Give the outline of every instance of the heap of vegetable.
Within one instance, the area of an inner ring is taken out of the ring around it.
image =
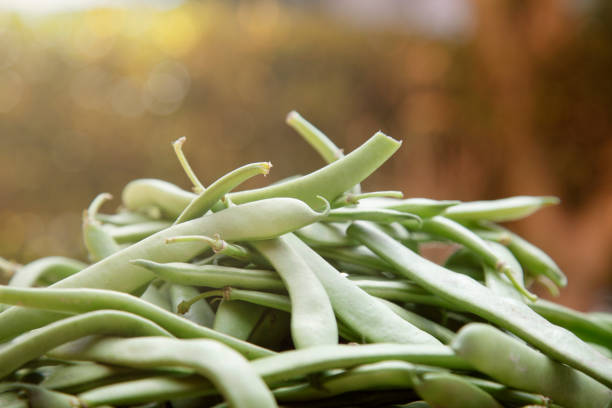
[[[359,184],[398,150],[401,143],[379,132],[347,156],[322,133],[294,111],[286,120],[329,164],[315,172],[257,189],[233,192],[244,180],[269,171],[270,163],[253,163],[231,171],[205,189],[192,171],[182,151],[183,138],[174,143],[175,152],[193,184],[193,193],[161,180],[143,179],[130,182],[122,191],[123,208],[115,214],[99,213],[109,194],[98,195],[83,215],[83,235],[91,264],[60,257],[43,258],[16,269],[8,285],[0,288],[0,379],[0,406],[5,407],[63,408],[112,406],[265,408],[278,406],[511,407],[525,406],[608,407],[612,399],[612,314],[580,313],[535,297],[528,288],[535,281],[543,282],[554,292],[568,281],[549,255],[497,223],[521,218],[558,201],[554,198],[522,196],[490,201],[466,202],[406,198],[398,191],[362,192]],[[422,257],[418,251],[431,243],[444,243],[455,250],[441,266]]]

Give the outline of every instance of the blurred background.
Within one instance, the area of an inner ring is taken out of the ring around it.
[[[560,196],[562,203],[509,226],[549,253],[569,276],[569,284],[558,301],[581,310],[611,309],[612,251],[612,2],[605,0],[549,0],[533,1],[442,0],[226,1],[71,1],[1,0],[0,5],[0,256],[22,263],[50,254],[86,259],[80,236],[81,212],[99,192],[110,192],[117,198],[103,208],[110,213],[118,204],[122,187],[133,178],[156,177],[190,188],[172,150],[171,141],[187,135],[184,151],[205,186],[231,169],[252,161],[272,161],[275,167],[267,180],[254,181],[249,188],[323,166],[323,162],[283,121],[292,108],[314,123],[348,153],[379,129],[404,142],[397,154],[363,185],[369,189],[401,189],[407,197],[474,200],[525,194]]]

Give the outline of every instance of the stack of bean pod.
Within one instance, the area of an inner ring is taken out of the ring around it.
[[[100,212],[109,195],[97,196],[83,215],[83,235],[90,263],[59,257],[46,257],[20,267],[3,261],[3,269],[14,269],[11,281],[0,289],[0,406],[13,408],[114,407],[349,407],[604,407],[612,405],[612,314],[578,312],[534,296],[529,287],[538,281],[554,293],[568,282],[558,266],[540,249],[498,224],[527,216],[542,207],[558,202],[555,198],[522,196],[489,201],[466,202],[405,198],[397,191],[362,192],[359,184],[398,150],[401,143],[379,132],[347,156],[322,133],[294,111],[286,120],[329,163],[320,170],[253,190],[233,191],[246,179],[269,172],[270,163],[254,163],[236,169],[204,188],[186,161],[180,139],[172,145],[193,186],[193,193],[158,179],[140,179],[129,182],[122,192],[122,206],[114,215]],[[451,256],[437,264],[422,256],[431,245],[447,247]]]

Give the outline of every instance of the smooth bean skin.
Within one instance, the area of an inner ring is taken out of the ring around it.
[[[448,373],[426,373],[422,377],[414,376],[414,387],[418,394],[433,407],[458,408],[503,408],[498,402],[486,392],[462,378],[458,376]]]
[[[240,301],[224,300],[220,302],[216,312],[213,329],[220,332],[242,340],[247,340],[266,309],[260,306]]]
[[[191,308],[188,312],[183,315],[183,317],[199,325],[207,327],[212,327],[215,316],[215,313],[207,302],[198,302],[198,304]],[[172,311],[176,312],[179,304],[185,300],[189,299],[199,294],[198,290],[192,286],[176,284],[171,284],[169,287],[169,295],[172,307]]]
[[[162,180],[154,179],[138,179],[130,182],[125,186],[122,192],[122,202],[128,210],[134,211],[138,211],[146,208],[155,207],[160,209],[164,217],[170,219],[176,219],[181,213],[197,195],[191,192],[186,191],[171,183]]]
[[[249,289],[256,289],[278,291],[283,291],[285,288],[278,274],[274,271],[255,269],[246,269],[215,265],[195,265],[187,263],[158,263],[142,259],[132,260],[132,263],[147,269],[162,279],[171,282],[187,285],[201,286],[217,288],[221,288],[227,286]]]
[[[27,394],[28,398],[26,407],[31,408],[78,408],[83,406],[79,400],[73,396],[54,391],[51,391],[42,387],[26,383],[5,383],[0,385],[0,394],[3,394],[8,391],[12,391],[16,390],[23,391]],[[16,408],[19,406],[9,406],[1,405],[5,408]]]
[[[295,235],[296,235],[310,246],[319,246],[336,247],[353,246],[358,244],[354,241],[349,239],[344,232],[349,224],[329,223],[314,223],[295,231]]]
[[[305,119],[296,111],[291,111],[286,118],[286,123],[300,134],[304,139],[308,143],[312,146],[327,163],[331,163],[345,156],[342,151],[325,134]]]
[[[380,256],[395,267],[397,272],[412,280],[430,292],[514,333],[554,358],[587,373],[608,386],[612,386],[612,361],[595,351],[572,333],[560,327],[553,325],[533,311],[525,304],[496,295],[483,285],[464,275],[454,273],[417,255],[391,238],[364,223],[355,222],[347,231],[349,235],[363,243]]]
[[[495,292],[502,296],[506,296],[521,302],[524,301],[522,296],[512,284],[508,278],[495,270],[483,262],[482,267],[484,271],[485,285]],[[503,262],[510,267],[515,278],[519,282],[524,282],[523,271],[520,264],[508,249],[504,246],[498,243],[490,241],[486,241],[490,248],[498,257]]]
[[[351,330],[368,342],[384,342],[434,344],[440,344],[440,342],[432,336],[415,327],[398,316],[341,274],[313,250],[292,234],[286,234],[287,241],[310,266],[315,273],[328,294],[337,318]]]
[[[424,198],[412,198],[400,200],[387,198],[368,198],[360,201],[360,205],[364,207],[384,208],[411,213],[415,214],[423,218],[429,218],[444,212],[448,208],[456,205],[460,203],[459,201],[447,200],[435,200]]]
[[[4,377],[25,363],[42,355],[53,348],[65,343],[87,335],[98,334],[133,336],[155,335],[160,336],[172,336],[168,332],[151,321],[130,313],[106,310],[86,313],[81,315],[70,317],[50,324],[38,330],[29,333],[21,337],[16,341],[9,344],[0,349],[0,378]]]
[[[54,352],[55,355],[68,359],[87,360],[146,369],[164,366],[176,366],[194,369],[199,374],[211,381],[232,407],[241,408],[277,407],[276,403],[270,391],[245,358],[235,351],[215,341],[200,339],[184,340],[154,337],[133,338],[135,339],[103,338],[94,339],[86,345],[80,344],[73,348],[68,346]]]
[[[378,132],[355,150],[343,157],[308,175],[282,183],[273,185],[258,189],[236,192],[228,194],[231,201],[237,204],[273,197],[291,197],[299,199],[305,202],[313,208],[321,208],[321,203],[316,196],[321,196],[330,202],[366,178],[385,162],[400,146],[401,142],[385,135],[381,132]]]
[[[340,222],[358,220],[370,221],[382,223],[405,222],[412,222],[416,225],[420,225],[422,220],[419,216],[411,213],[387,209],[365,209],[358,207],[354,208],[340,208],[331,210],[325,219],[334,222]]]
[[[517,196],[495,200],[466,202],[450,207],[444,211],[444,216],[456,220],[486,220],[498,222],[512,221],[520,219],[530,215],[541,208],[547,206],[558,204],[560,200],[556,197],[546,196],[539,197],[533,196]]]
[[[354,345],[328,345],[312,347],[304,349],[287,351],[273,356],[261,358],[250,362],[256,371],[264,380],[267,384],[272,385],[308,374],[335,368],[345,368],[363,364],[373,363],[388,360],[399,360],[417,364],[423,364],[456,369],[469,369],[470,367],[464,360],[455,355],[450,348],[442,345],[409,344],[380,344]]]
[[[188,205],[177,218],[174,224],[181,223],[201,216],[207,213],[224,195],[228,193],[248,179],[260,174],[267,175],[272,165],[268,162],[262,162],[260,163],[254,163],[246,165],[234,170],[218,179],[194,199]]]
[[[354,247],[338,248],[333,247],[327,248],[328,247],[314,248],[321,256],[335,260],[343,261],[370,268],[376,270],[390,270],[391,268],[389,264],[382,260],[374,254],[367,248],[363,246],[352,246]]]
[[[119,246],[108,232],[95,217],[99,209],[105,201],[112,199],[112,195],[108,193],[103,193],[96,196],[88,208],[83,214],[82,229],[84,244],[89,254],[89,258],[92,262],[96,262],[120,250]]]
[[[212,214],[168,228],[112,255],[55,284],[57,288],[77,287],[109,289],[126,292],[134,291],[154,278],[154,274],[143,268],[130,264],[130,260],[141,258],[159,262],[186,261],[202,252],[207,246],[201,242],[190,242],[167,245],[165,240],[174,236],[199,234],[212,235],[218,233],[228,240],[252,240],[269,239],[297,229],[320,219],[322,215],[313,211],[303,202],[289,198],[274,198],[231,207],[217,213]],[[15,335],[40,326],[48,321],[49,315],[44,311],[13,307],[0,314],[0,326],[6,328],[0,336],[0,341],[8,339]]]
[[[161,220],[155,220],[146,222],[121,226],[105,225],[104,227],[115,241],[119,244],[130,244],[139,241],[165,229],[172,225],[170,222]]]
[[[35,285],[47,275],[53,275],[59,280],[74,274],[87,267],[87,264],[77,260],[59,256],[52,256],[39,259],[21,267],[15,273],[8,284],[9,286],[20,287],[30,287]]]
[[[48,389],[57,390],[64,392],[74,393],[74,390],[88,383],[95,383],[111,377],[122,377],[134,371],[123,367],[119,367],[87,362],[62,366],[56,368],[44,378],[40,385]]]
[[[37,308],[74,313],[84,313],[106,309],[114,309],[141,316],[147,320],[155,323],[179,338],[206,338],[216,340],[233,348],[249,358],[254,358],[274,354],[270,351],[247,343],[194,323],[162,308],[128,294],[108,290],[81,288],[55,289],[13,288],[0,286],[0,303],[5,302],[9,304],[21,304],[26,307]],[[58,318],[64,318],[65,314],[58,314]]]
[[[490,226],[495,230],[489,231],[476,230],[476,233],[483,238],[498,242],[508,247],[523,267],[534,275],[543,275],[547,277],[560,287],[565,287],[567,284],[567,278],[552,258],[539,248],[517,235],[499,226]]]
[[[285,237],[281,236],[277,239],[254,242],[253,246],[274,266],[288,291],[291,303],[291,326],[292,338],[296,348],[302,348],[327,344],[338,344],[338,333],[335,316],[328,296],[324,288],[310,267],[295,251],[287,241]]]
[[[460,355],[470,362],[476,369],[509,386],[549,396],[555,402],[567,407],[602,408],[612,401],[612,390],[582,373],[567,366],[558,363],[516,339],[509,336],[491,326],[478,323],[473,323],[462,327],[450,346]]]

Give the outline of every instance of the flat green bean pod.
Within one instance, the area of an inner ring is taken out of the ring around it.
[[[459,201],[447,200],[435,200],[424,198],[412,198],[400,200],[389,198],[368,198],[360,201],[360,205],[363,207],[383,208],[411,213],[419,216],[423,218],[429,218],[444,212],[448,208],[456,205],[460,203]]]
[[[120,226],[106,225],[104,227],[115,241],[120,244],[132,243],[137,242],[171,226],[171,222],[160,220],[153,220],[145,222]]]
[[[390,265],[378,257],[367,248],[363,246],[354,246],[345,248],[335,247],[320,247],[315,248],[316,252],[320,255],[326,258],[347,262],[377,270],[390,270],[392,269]]]
[[[234,170],[220,178],[212,184],[192,201],[189,204],[177,218],[174,224],[181,223],[201,216],[205,214],[226,194],[248,179],[260,174],[267,175],[272,165],[268,162],[261,162],[246,165]]]
[[[181,213],[197,195],[191,192],[186,191],[171,183],[162,180],[154,179],[138,179],[130,182],[125,186],[122,192],[122,202],[128,210],[137,211],[152,207],[159,208],[165,218],[176,219]]]
[[[199,302],[196,306],[190,309],[189,312],[184,314],[183,317],[199,325],[207,327],[212,327],[215,316],[215,314],[210,305],[206,302]],[[184,301],[193,297],[200,293],[198,290],[192,286],[177,284],[170,284],[168,290],[173,312],[177,311],[178,305]]]
[[[274,266],[286,287],[291,301],[291,329],[293,341],[297,349],[326,344],[338,344],[338,333],[335,316],[328,296],[324,288],[310,267],[295,251],[285,237],[281,236],[272,240],[253,242],[254,247]]]
[[[112,199],[112,195],[105,193],[101,193],[93,200],[88,209],[84,211],[83,216],[82,228],[84,244],[88,251],[90,260],[96,262],[120,250],[120,248],[108,231],[102,227],[102,225],[95,217],[101,205],[106,201]]]
[[[349,235],[363,243],[396,268],[399,273],[413,280],[424,288],[450,302],[455,303],[464,309],[482,317],[510,331],[529,342],[555,359],[585,372],[608,386],[612,386],[612,361],[595,351],[572,333],[560,327],[553,325],[533,311],[525,304],[496,295],[483,285],[464,275],[454,273],[417,255],[391,238],[364,223],[355,222],[347,231]]]
[[[482,268],[484,271],[485,285],[495,292],[503,296],[510,297],[518,301],[524,301],[522,295],[516,289],[507,277],[498,273],[498,272],[485,263],[483,261]],[[524,282],[523,271],[520,264],[509,250],[504,246],[495,242],[487,241],[491,249],[498,257],[501,261],[508,265],[517,282]]]
[[[348,207],[344,208],[339,208],[331,210],[325,219],[334,222],[338,222],[358,220],[371,221],[380,223],[384,223],[403,222],[401,223],[412,222],[416,226],[420,225],[422,221],[419,216],[411,213],[388,209],[372,209],[356,207]]]
[[[420,344],[381,344],[353,345],[328,345],[312,347],[304,349],[287,351],[273,356],[260,358],[251,362],[256,371],[264,380],[267,384],[271,385],[316,372],[337,368],[343,368],[389,360],[399,360],[417,364],[422,364],[455,369],[470,369],[470,366],[452,352],[450,348],[442,345]]]
[[[123,367],[112,366],[86,362],[80,362],[76,364],[65,365],[57,367],[46,376],[40,384],[44,388],[65,392],[74,393],[74,390],[90,384],[96,384],[104,380],[125,380],[130,374],[134,374],[135,370]],[[151,374],[151,372],[145,373],[143,374]]]
[[[294,232],[298,237],[311,246],[343,247],[357,245],[357,243],[346,236],[345,231],[349,224],[331,223],[323,223],[317,222],[304,227]]]
[[[34,286],[43,279],[47,280],[56,281],[74,274],[87,267],[87,264],[77,260],[59,256],[52,256],[50,257],[41,258],[23,266],[16,271],[9,282],[9,286],[20,287],[29,287]]]
[[[326,290],[337,318],[351,330],[368,342],[386,342],[409,343],[440,344],[438,340],[410,324],[404,320],[341,274],[313,250],[292,234],[288,234],[286,239],[299,254],[311,267]]]
[[[277,406],[271,393],[246,359],[236,352],[220,343],[210,340],[197,339],[185,340],[155,337],[144,337],[135,339],[101,338],[93,339],[86,345],[79,343],[77,347],[64,346],[52,354],[69,359],[87,360],[146,369],[162,366],[177,366],[191,369],[211,381],[232,407],[241,408],[257,408]]]
[[[28,307],[75,313],[84,313],[106,309],[114,309],[128,312],[142,317],[160,326],[177,337],[184,338],[204,338],[213,339],[225,344],[244,354],[248,358],[254,358],[272,354],[272,352],[199,325],[131,295],[119,292],[106,290],[82,288],[54,289],[13,288],[0,286],[0,303],[19,304]]]
[[[150,321],[134,314],[124,312],[104,310],[86,313],[81,315],[70,317],[50,324],[40,329],[24,335],[17,340],[5,346],[0,349],[0,378],[3,378],[25,363],[42,355],[57,346],[82,337],[95,334],[101,334],[131,336],[155,335],[160,336],[171,336],[167,331]]]
[[[528,216],[543,207],[558,204],[560,200],[556,197],[546,196],[541,197],[531,196],[516,196],[502,199],[483,201],[464,202],[446,209],[443,214],[446,217],[456,220],[486,220],[498,222],[511,221],[519,219]]]
[[[503,408],[491,395],[459,376],[454,375],[450,373],[426,373],[421,376],[413,375],[414,387],[418,394],[426,401],[434,407],[457,408]]]
[[[489,325],[474,323],[461,328],[451,345],[456,352],[465,358],[478,370],[505,384],[516,388],[538,393],[551,397],[554,402],[569,407],[602,408],[612,401],[612,390],[582,373],[569,367],[559,363],[542,354],[516,339]]]
[[[359,193],[349,192],[345,193],[341,196],[336,199],[332,204],[332,208],[344,207],[345,206],[358,204],[360,200],[368,198],[379,197],[388,197],[400,199],[403,198],[403,193],[400,191],[376,191],[374,192]]]
[[[216,311],[213,329],[220,332],[243,340],[247,340],[266,309],[258,305],[250,304],[245,302],[228,300],[223,299],[220,303]]]
[[[169,245],[165,244],[166,239],[174,236],[199,234],[210,235],[218,233],[228,240],[252,240],[269,239],[297,229],[320,219],[323,215],[313,211],[303,202],[289,198],[273,198],[231,207],[219,212],[173,226],[120,251],[57,283],[54,287],[85,287],[110,289],[127,292],[134,291],[153,279],[156,275],[128,261],[141,258],[159,262],[187,261],[206,249],[206,244],[199,242],[191,242]],[[49,312],[12,307],[0,314],[0,325],[6,329],[0,335],[0,341],[36,327],[49,321]]]

